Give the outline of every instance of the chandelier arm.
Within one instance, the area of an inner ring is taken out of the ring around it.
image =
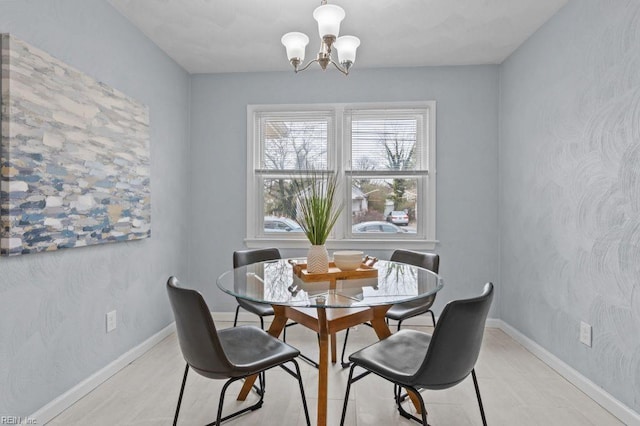
[[[345,76],[348,75],[348,70],[346,70],[343,68],[337,63],[332,59],[331,60],[331,64],[333,64],[337,70],[344,74]]]
[[[296,73],[299,72],[306,70],[312,64],[319,61],[317,60],[319,59],[316,59],[309,61],[306,65],[301,68],[296,70]]]

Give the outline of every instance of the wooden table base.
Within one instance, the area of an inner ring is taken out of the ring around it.
[[[275,317],[268,331],[269,334],[275,337],[279,337],[289,318],[290,319],[315,331],[319,336],[319,348],[317,426],[326,426],[327,418],[329,340],[331,340],[331,362],[336,363],[336,333],[368,321],[372,324],[377,336],[381,340],[391,335],[390,331],[385,320],[385,314],[391,305],[357,308],[299,308],[273,305]],[[245,400],[251,390],[257,376],[251,376],[246,379],[237,399]],[[420,405],[416,395],[410,392],[409,395],[419,413]]]

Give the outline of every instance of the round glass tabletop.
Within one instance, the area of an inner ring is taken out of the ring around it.
[[[294,269],[294,265],[304,263],[306,259],[281,259],[252,264],[225,272],[217,280],[218,287],[232,296],[257,302],[279,305],[305,307],[320,307],[341,308],[385,305],[425,298],[436,294],[443,286],[442,278],[429,270],[403,263],[379,260],[367,273],[354,275],[367,275],[365,278],[343,278],[350,273],[342,273],[334,268],[325,276],[319,277],[327,280],[317,281],[318,275],[300,273],[300,268]]]

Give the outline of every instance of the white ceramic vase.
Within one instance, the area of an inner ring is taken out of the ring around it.
[[[310,273],[328,273],[329,256],[325,245],[312,245],[309,249],[307,255],[307,271]]]

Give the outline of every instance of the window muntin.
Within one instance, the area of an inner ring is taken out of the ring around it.
[[[422,102],[409,104],[367,105],[292,105],[248,106],[249,140],[247,205],[249,209],[247,224],[247,243],[259,239],[305,240],[303,234],[296,232],[282,232],[267,228],[267,218],[295,219],[295,196],[290,190],[291,179],[303,177],[307,170],[320,170],[337,173],[344,189],[344,211],[327,244],[331,247],[342,241],[400,240],[409,241],[435,242],[435,192],[434,167],[435,133],[433,129],[435,102]],[[408,212],[409,224],[395,223],[386,215],[397,210]],[[380,222],[377,226],[378,231],[361,231],[354,227],[364,222]]]

